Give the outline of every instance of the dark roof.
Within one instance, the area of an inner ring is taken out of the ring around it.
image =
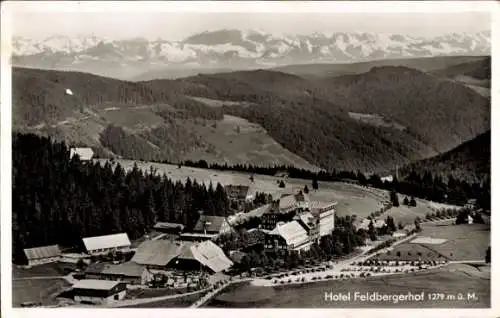
[[[117,275],[131,277],[140,277],[144,271],[144,267],[136,263],[132,262],[126,262],[128,263],[116,264],[110,264],[102,263],[92,264],[86,269],[85,274],[96,274],[113,275]]]
[[[175,229],[179,228],[182,231],[184,229],[184,225],[179,223],[161,222],[157,222],[154,226],[155,229]]]
[[[44,246],[32,248],[24,249],[24,251],[28,260],[41,259],[45,258],[56,257],[61,255],[61,251],[58,245],[52,245],[48,246]]]
[[[224,187],[227,195],[230,196],[236,196],[240,198],[246,198],[247,195],[250,187],[249,186],[241,185],[228,185]]]
[[[245,235],[247,237],[246,238],[243,243],[244,247],[249,247],[258,244],[263,243],[265,238],[265,233],[259,230],[254,230],[256,231],[247,231]]]
[[[188,243],[173,242],[169,240],[158,240],[154,241],[146,241],[139,245],[135,254],[131,261],[145,265],[149,265],[166,266],[171,260],[179,255],[183,251],[184,247]]]
[[[195,232],[203,232],[206,230],[207,233],[219,233],[223,224],[225,220],[225,218],[221,216],[220,216],[201,215],[193,230]]]
[[[231,260],[236,263],[240,263],[243,258],[246,254],[246,253],[239,251],[233,251],[235,252],[231,252],[230,257]]]

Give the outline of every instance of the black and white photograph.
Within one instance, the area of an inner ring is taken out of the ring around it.
[[[2,312],[8,317],[11,310],[56,309],[199,309],[305,308],[340,309],[492,309],[495,305],[492,295],[491,168],[492,99],[497,92],[492,80],[493,14],[494,2],[451,2],[403,4],[399,2],[346,3],[289,1],[185,2],[12,1],[2,4],[2,21],[9,11],[8,30],[2,29],[2,70],[2,184],[2,222]]]

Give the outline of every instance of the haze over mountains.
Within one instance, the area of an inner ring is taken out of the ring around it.
[[[258,70],[199,75],[175,80],[160,80],[129,82],[80,73],[13,68],[13,121],[15,129],[45,134],[77,144],[92,146],[103,156],[120,156],[133,159],[178,161],[203,159],[210,162],[247,163],[258,165],[286,164],[308,169],[315,168],[360,170],[368,172],[381,171],[446,152],[490,129],[490,100],[462,81],[457,80],[457,76],[472,81],[488,80],[489,57],[451,57],[443,64],[443,58],[422,59],[421,65],[442,64],[446,68],[429,72],[403,66],[375,66],[366,71],[351,75],[303,77],[274,70]],[[489,90],[486,84],[477,82],[478,87]],[[69,88],[74,95],[65,94]]]
[[[265,68],[291,64],[356,62],[372,60],[462,55],[489,55],[491,45],[490,32],[480,32],[473,34],[460,34],[456,33],[432,37],[420,37],[398,34],[352,33],[338,32],[316,33],[305,35],[274,35],[262,32],[223,29],[195,34],[180,41],[170,41],[162,39],[150,40],[142,38],[133,38],[125,40],[114,40],[91,36],[54,36],[38,41],[21,37],[14,37],[12,42],[13,54],[13,62],[15,66],[49,69],[81,71],[111,77],[130,80],[148,80],[156,78],[174,78],[194,75],[198,73],[213,73],[231,70]]]

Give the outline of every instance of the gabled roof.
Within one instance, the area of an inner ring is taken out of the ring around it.
[[[278,235],[284,238],[288,246],[293,244],[293,245],[297,246],[307,242],[308,238],[309,240],[306,230],[296,221],[292,221],[281,225],[277,225],[276,228],[269,232],[270,235]]]
[[[58,245],[52,245],[48,246],[44,246],[32,248],[24,249],[24,252],[28,260],[32,260],[46,258],[56,257],[61,255],[61,251]]]
[[[146,241],[139,245],[135,254],[132,259],[132,261],[142,265],[147,265],[166,266],[171,260],[179,255],[183,250],[186,244],[190,245],[190,243],[180,242],[175,242],[168,240],[157,240],[153,241]]]
[[[119,233],[115,234],[100,236],[83,238],[83,242],[87,251],[92,251],[92,250],[112,248],[131,246],[131,243],[126,233]]]
[[[215,272],[220,272],[227,269],[233,265],[233,263],[224,253],[221,248],[211,241],[205,241],[191,247],[191,250],[196,260],[210,269]]]
[[[120,264],[112,264],[100,263],[92,264],[87,268],[85,272],[91,274],[97,274],[118,275],[132,277],[140,277],[144,271],[144,267],[136,263],[132,262],[127,262]]]
[[[79,156],[80,160],[91,160],[94,154],[93,150],[90,148],[71,148],[70,151],[70,158],[74,158],[72,157],[77,154]]]
[[[75,288],[81,289],[102,290],[109,290],[113,288],[117,285],[121,283],[117,281],[102,280],[86,279],[82,280],[77,280],[73,286],[73,289],[77,289]]]
[[[203,233],[206,230],[207,233],[219,233],[225,220],[225,218],[221,216],[203,215],[201,215],[195,226],[193,230],[195,232],[199,232]]]

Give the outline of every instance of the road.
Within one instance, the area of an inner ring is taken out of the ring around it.
[[[413,234],[397,241],[392,245],[390,247],[382,249],[372,253],[368,254],[369,249],[367,249],[360,254],[348,259],[336,262],[333,266],[333,268],[324,273],[327,274],[330,272],[336,272],[340,273],[341,269],[353,262],[358,262],[366,260],[372,257],[376,254],[387,251],[389,249],[393,248],[398,245],[406,242],[416,237],[418,234]],[[223,285],[215,290],[210,292],[190,306],[190,308],[197,308],[203,305],[225,288],[232,284],[247,281],[252,281],[255,285],[260,285],[264,282],[269,282],[272,280],[266,279],[259,279],[248,278],[244,279],[234,280]],[[318,274],[312,273],[301,274],[308,277],[308,281],[311,281],[309,276],[314,276]],[[291,270],[280,273],[274,274],[276,275],[293,272],[297,270]],[[267,283],[262,285],[267,286]]]

